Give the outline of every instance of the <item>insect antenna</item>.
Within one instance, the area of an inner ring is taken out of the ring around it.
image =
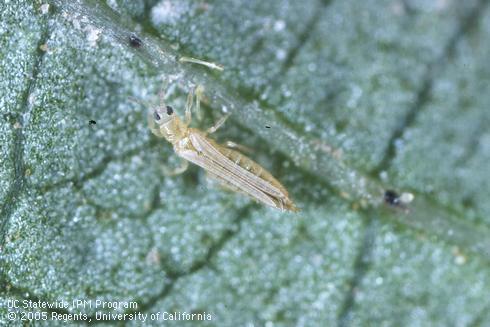
[[[151,103],[147,102],[147,101],[135,98],[129,95],[128,100],[134,103],[142,106],[147,108],[151,108],[152,107]]]

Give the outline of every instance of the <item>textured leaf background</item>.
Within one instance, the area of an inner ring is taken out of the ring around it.
[[[56,301],[71,300],[137,301],[139,312],[211,312],[212,322],[178,321],[174,325],[247,326],[359,326],[363,325],[460,326],[490,326],[490,200],[490,89],[490,9],[485,1],[431,0],[337,0],[273,1],[253,0],[67,1],[1,1],[0,6],[0,312],[2,325],[24,325],[21,320],[9,320],[10,300]],[[273,172],[286,186],[302,210],[299,214],[280,213],[208,183],[204,172],[192,166],[183,176],[164,177],[162,165],[178,166],[170,145],[150,134],[146,124],[146,107],[130,102],[130,97],[154,103],[165,84],[168,100],[181,114],[188,89],[203,84],[206,96],[203,120],[194,120],[195,127],[206,128],[228,111],[232,115],[215,137],[221,141],[230,139],[255,149],[251,156]],[[411,192],[416,196],[407,213],[382,203],[385,189]],[[225,65],[223,73],[177,60],[185,55]],[[106,308],[71,308],[48,310],[60,314],[83,312],[97,325],[96,312],[115,312]],[[136,34],[142,41],[141,47],[132,47],[128,38]],[[114,324],[141,325],[133,320]],[[48,325],[67,325],[62,320]]]

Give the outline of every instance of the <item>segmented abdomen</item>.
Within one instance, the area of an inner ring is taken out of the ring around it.
[[[286,189],[282,186],[278,180],[273,177],[271,173],[270,173],[257,163],[251,159],[239,152],[229,148],[216,144],[216,148],[225,156],[230,160],[242,168],[250,172],[256,176],[268,182],[272,185],[276,187],[287,197],[288,193]]]

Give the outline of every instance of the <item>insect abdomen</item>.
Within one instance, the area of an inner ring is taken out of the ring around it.
[[[209,172],[215,175],[218,179],[230,184],[262,203],[282,210],[299,211],[289,197],[287,190],[268,172],[252,160],[237,151],[225,147],[218,144],[204,135],[197,131],[192,131],[189,135],[190,141],[189,148],[179,151],[182,157],[202,167]]]
[[[276,187],[287,197],[288,193],[282,184],[276,179],[265,169],[257,163],[251,159],[239,152],[222,146],[217,144],[217,149],[225,156],[230,160],[242,168],[250,172],[256,176],[268,182],[272,185]]]

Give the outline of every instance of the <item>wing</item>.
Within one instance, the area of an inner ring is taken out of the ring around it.
[[[190,149],[186,149],[177,151],[179,156],[201,167],[212,174],[216,178],[223,181],[244,192],[250,196],[267,205],[274,207],[278,207],[276,203],[272,199],[272,198],[265,193],[261,191],[250,183],[235,175],[203,154],[199,154],[197,151]]]
[[[290,199],[286,190],[276,181],[280,187],[275,185],[266,179],[260,177],[245,169],[231,160],[221,152],[216,144],[197,131],[194,131],[188,134],[188,142],[183,146],[174,148],[176,153],[183,158],[201,167],[217,177],[222,182],[234,187],[240,190],[255,199],[267,205],[283,210],[298,211],[298,209]]]
[[[204,136],[197,133],[190,134],[190,139],[194,147],[205,156],[209,158],[214,162],[224,168],[237,178],[248,182],[253,185],[258,189],[263,192],[277,198],[287,198],[287,194],[285,194],[278,188],[267,181],[257,176],[238,165],[224,155],[208,140]]]

